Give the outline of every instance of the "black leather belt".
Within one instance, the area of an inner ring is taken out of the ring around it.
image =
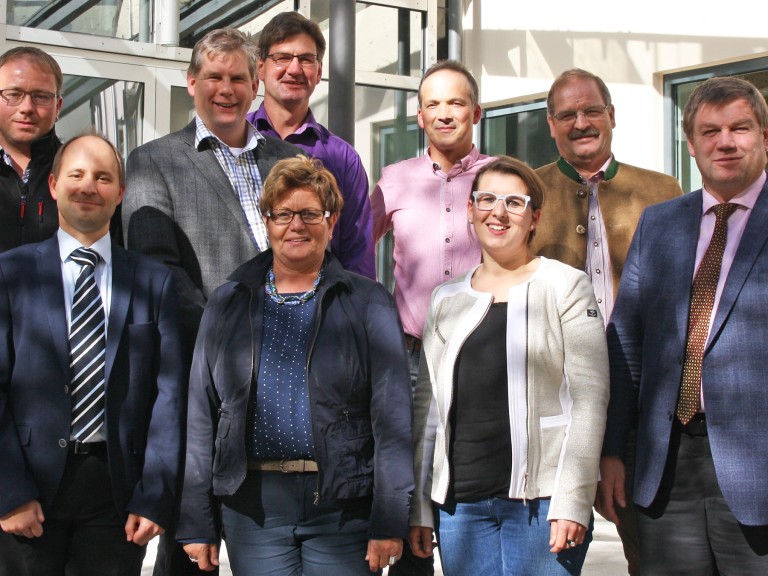
[[[705,413],[698,413],[686,424],[682,424],[679,420],[675,419],[675,427],[682,432],[690,436],[708,436],[706,418]]]
[[[70,441],[68,445],[68,453],[77,455],[100,454],[106,452],[106,442],[102,441],[98,442],[90,442],[84,443],[76,441]]]

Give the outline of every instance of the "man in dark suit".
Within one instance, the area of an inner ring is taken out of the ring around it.
[[[765,361],[768,339],[768,188],[765,170],[768,141],[768,106],[759,91],[745,80],[715,77],[701,84],[692,94],[684,110],[683,125],[690,153],[695,159],[703,178],[703,189],[647,209],[638,225],[622,276],[617,302],[608,330],[611,371],[611,394],[599,496],[605,508],[624,498],[623,467],[627,427],[633,415],[638,417],[634,494],[638,515],[642,574],[659,575],[768,574],[768,493],[763,486],[768,475],[768,369]]]
[[[123,196],[124,184],[121,161],[115,148],[101,136],[85,135],[66,142],[55,157],[49,184],[59,212],[59,231],[50,239],[6,252],[0,256],[0,520],[0,572],[3,576],[120,575],[139,575],[147,541],[170,526],[183,453],[181,429],[185,398],[183,384],[185,376],[176,292],[170,270],[150,259],[124,250],[110,242],[109,222]]]
[[[255,45],[238,30],[226,28],[209,32],[194,47],[187,76],[188,90],[194,99],[196,118],[182,130],[143,145],[133,151],[127,160],[127,192],[122,214],[126,246],[162,261],[171,268],[177,280],[182,316],[186,360],[190,361],[203,310],[210,295],[236,268],[267,248],[266,229],[258,207],[263,182],[274,164],[280,159],[301,154],[300,149],[279,139],[261,135],[245,118],[258,88]],[[166,545],[161,538],[155,570],[156,576],[200,573],[178,546],[166,557]]]

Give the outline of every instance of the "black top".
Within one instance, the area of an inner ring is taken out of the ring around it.
[[[449,454],[452,469],[449,496],[458,502],[470,502],[491,496],[507,497],[510,485],[511,465],[511,442],[507,383],[506,346],[507,302],[493,304],[488,313],[473,333],[466,340],[457,359],[450,422],[452,432]]]
[[[55,154],[61,144],[53,130],[44,137],[32,143],[28,182],[24,184],[17,173],[0,158],[0,253],[27,243],[42,241],[52,236],[58,228],[58,214],[55,202],[49,192],[48,180]]]

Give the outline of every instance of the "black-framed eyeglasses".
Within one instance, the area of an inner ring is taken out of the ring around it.
[[[318,58],[317,54],[308,53],[302,54],[295,54],[280,52],[275,52],[266,56],[271,59],[278,68],[287,68],[293,62],[294,58],[298,59],[300,65],[304,68],[311,68],[318,64]]]
[[[487,191],[473,191],[472,196],[478,209],[484,211],[490,211],[495,209],[499,201],[503,201],[505,209],[509,212],[515,214],[520,214],[524,212],[528,206],[531,200],[530,196],[526,195],[513,194],[507,195],[501,195]]]
[[[599,105],[597,106],[591,106],[584,109],[574,110],[566,110],[553,114],[552,117],[559,122],[566,123],[575,122],[579,114],[583,114],[586,119],[591,121],[598,120],[603,118],[610,105]]]
[[[278,225],[289,225],[297,214],[305,224],[318,224],[330,216],[330,211],[325,211],[308,209],[299,211],[286,210],[282,209],[275,212],[269,210],[266,214],[268,218]]]
[[[35,106],[46,107],[51,106],[57,97],[57,94],[44,91],[33,91],[29,92],[17,89],[4,89],[0,91],[0,98],[7,104],[11,106],[17,106],[21,104],[26,96],[29,95],[32,101]]]

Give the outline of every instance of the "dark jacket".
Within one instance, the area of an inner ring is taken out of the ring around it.
[[[314,332],[309,343],[308,382],[316,458],[318,463],[318,494],[322,502],[372,496],[370,538],[407,537],[409,503],[414,484],[411,423],[411,388],[402,332],[392,296],[377,282],[344,270],[336,257],[327,252],[324,279],[318,290]],[[179,540],[215,539],[216,496],[235,494],[246,475],[245,431],[248,399],[260,361],[265,292],[264,279],[273,259],[270,249],[238,268],[208,301],[196,345],[190,381],[187,456],[180,525],[176,535]]]
[[[32,143],[32,155],[30,163],[30,178],[25,185],[13,168],[0,159],[0,253],[21,245],[44,240],[52,236],[58,228],[58,213],[56,204],[49,192],[48,180],[54,157],[61,143],[53,130],[44,137]]]

